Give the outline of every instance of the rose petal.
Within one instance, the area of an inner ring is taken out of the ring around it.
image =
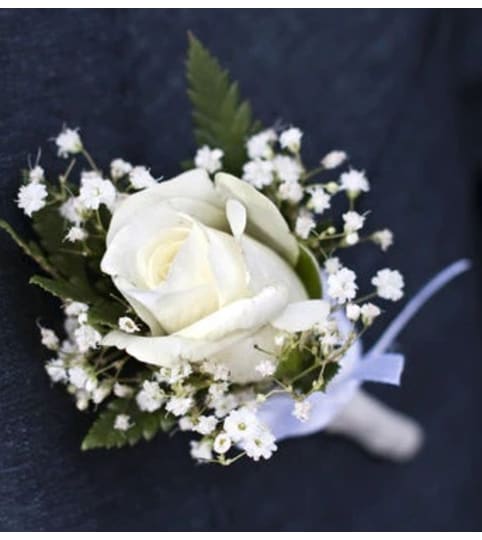
[[[126,294],[134,299],[152,314],[166,333],[173,333],[216,310],[219,306],[216,287],[213,274],[209,263],[207,238],[203,228],[197,224],[193,224],[190,234],[183,244],[172,262],[166,279],[158,287],[147,289],[131,287],[125,290]]]
[[[253,292],[258,292],[263,288],[275,283],[279,283],[285,286],[288,291],[289,296],[288,301],[293,302],[307,299],[307,293],[301,281],[292,268],[283,258],[274,251],[255,240],[247,236],[243,236],[240,241],[250,277],[250,286]]]
[[[211,226],[218,228],[227,228],[227,222],[222,204],[206,171],[199,169],[195,169],[186,172],[170,180],[164,181],[153,187],[143,190],[131,195],[120,204],[113,214],[107,237],[107,246],[111,242],[116,233],[125,225],[136,220],[136,216],[143,216],[147,208],[154,207],[159,208],[160,204],[168,201],[171,208],[185,213]]]
[[[194,361],[199,361],[210,358],[249,337],[261,328],[265,327],[275,314],[280,312],[286,304],[287,293],[283,287],[268,287],[255,297],[234,302],[177,333],[168,336],[150,337],[137,336],[117,331],[113,331],[103,338],[103,345],[116,347],[125,350],[140,361],[151,364],[169,366],[181,357]]]
[[[162,333],[171,334],[214,312],[218,307],[216,291],[215,286],[210,285],[202,285],[184,290],[171,292],[166,288],[164,294],[158,290],[149,290],[145,291],[133,289],[127,290],[126,294],[132,297],[155,317],[162,329]]]
[[[267,287],[254,297],[242,299],[232,303],[211,314],[203,319],[180,331],[176,335],[192,339],[215,340],[222,338],[231,333],[240,331],[253,330],[266,324],[282,311],[286,304],[288,295],[286,288],[281,285]]]
[[[275,250],[293,265],[296,264],[299,254],[299,249],[296,239],[290,232],[288,225],[274,204],[252,186],[231,175],[224,173],[217,173],[215,177],[215,183],[217,191],[224,200],[235,199],[245,206],[247,213],[247,233]]]
[[[142,362],[167,367],[173,365],[183,354],[186,344],[180,339],[169,336],[153,337],[146,337],[136,336],[119,331],[112,331],[103,338],[102,345],[106,347],[115,347],[125,351],[132,356]]]
[[[120,276],[112,278],[115,285],[118,290],[131,305],[134,309],[136,313],[149,327],[152,335],[156,336],[164,334],[164,330],[149,309],[145,307],[143,303],[139,301],[128,292],[132,289],[132,284]]]
[[[212,356],[211,359],[227,367],[230,373],[229,379],[235,383],[244,384],[250,382],[255,382],[263,379],[263,376],[255,369],[262,361],[269,360],[275,361],[275,358],[263,351],[274,351],[274,339],[276,332],[271,326],[264,326],[253,334],[245,336]]]
[[[156,238],[161,238],[165,229],[183,229],[188,231],[192,228],[193,220],[188,217],[166,208],[149,207],[144,210],[141,219],[134,220],[120,229],[112,237],[101,262],[101,270],[112,276],[120,275],[131,282],[134,286],[142,287],[146,286],[145,277],[142,272],[142,268],[138,264],[140,250],[150,246]],[[166,234],[172,234],[171,230]]]
[[[325,321],[330,313],[330,304],[322,300],[309,300],[305,301],[288,304],[282,313],[271,322],[272,326],[278,329],[290,332],[298,332],[308,330],[317,324]]]
[[[248,271],[241,247],[237,241],[231,236],[225,233],[205,227],[204,229],[207,237],[208,247],[208,254],[211,270],[214,276],[214,281],[217,292],[220,307],[243,297],[251,296],[251,292],[249,288],[249,275]]]
[[[247,221],[247,217],[246,208],[238,200],[234,199],[228,199],[226,203],[226,214],[233,236],[239,238],[244,232],[246,227]]]

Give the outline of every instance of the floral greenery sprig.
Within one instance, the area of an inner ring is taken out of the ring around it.
[[[23,250],[37,262],[43,273],[30,280],[61,300],[65,317],[63,338],[47,327],[40,327],[42,344],[53,353],[45,368],[53,383],[64,385],[80,410],[89,410],[98,415],[82,444],[83,449],[119,447],[150,439],[159,431],[181,430],[196,434],[190,452],[197,461],[229,464],[244,456],[268,459],[277,448],[273,434],[256,413],[276,393],[293,397],[293,415],[303,423],[310,415],[309,396],[314,392],[325,392],[340,369],[344,355],[381,312],[378,306],[368,301],[376,297],[394,301],[403,297],[403,278],[397,270],[381,269],[372,279],[373,290],[359,297],[356,272],[343,266],[336,252],[368,240],[386,250],[394,240],[389,229],[362,234],[368,216],[355,211],[361,195],[370,189],[365,173],[349,168],[335,176],[334,172],[347,163],[346,153],[332,150],[311,170],[304,166],[301,154],[303,132],[297,128],[265,129],[253,118],[248,102],[240,100],[238,87],[197,39],[190,35],[187,74],[198,148],[193,161],[195,169],[169,182],[159,183],[147,167],[116,158],[105,173],[96,163],[76,130],[65,127],[55,140],[58,157],[69,160],[65,172],[54,181],[37,162],[25,172],[16,203],[32,221],[38,242],[22,240],[5,221],[0,223]],[[186,302],[178,290],[186,279],[189,264],[202,267],[188,292],[209,290],[199,302]],[[334,197],[346,197],[346,213],[326,219]],[[179,279],[167,296],[159,296],[176,271]],[[138,239],[152,227],[152,238],[144,242]],[[225,316],[235,331],[222,330]],[[263,275],[267,264],[277,276]],[[211,330],[212,315],[220,327]],[[248,260],[251,251],[261,258]],[[218,170],[241,176],[239,180]],[[169,304],[173,295],[180,303]],[[141,241],[136,252],[131,245]]]

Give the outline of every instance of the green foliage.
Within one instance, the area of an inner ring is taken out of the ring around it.
[[[35,213],[32,218],[33,227],[38,237],[43,248],[47,254],[50,263],[56,270],[58,274],[70,280],[74,276],[77,283],[82,283],[82,287],[89,287],[89,282],[86,271],[86,265],[85,258],[82,253],[80,245],[66,243],[64,239],[67,232],[65,221],[59,211],[59,204],[46,207]]]
[[[221,148],[224,152],[223,162],[224,170],[235,175],[239,175],[243,164],[246,160],[245,142],[248,137],[261,128],[260,123],[253,120],[250,104],[246,101],[241,101],[238,84],[231,81],[227,70],[222,69],[217,59],[210,54],[197,38],[190,33],[187,64],[188,95],[192,103],[196,142],[200,146],[205,144],[211,147]]]
[[[88,323],[94,326],[106,326],[110,328],[118,329],[118,319],[125,314],[126,308],[117,301],[100,300],[93,305],[89,310],[88,315]]]
[[[309,340],[303,344],[299,343],[289,347],[284,351],[279,361],[275,375],[276,379],[293,388],[295,392],[305,394],[313,391],[313,389],[324,392],[330,382],[336,375],[340,368],[340,362],[321,358],[319,350]]]
[[[51,275],[55,275],[55,271],[49,263],[39,246],[34,242],[30,241],[30,242],[23,240],[9,224],[3,220],[0,220],[0,228],[6,231],[19,247],[29,256],[38,263],[40,267]]]
[[[118,318],[125,313],[125,309],[119,302],[112,300],[111,296],[115,291],[111,279],[100,271],[100,262],[105,250],[105,231],[108,227],[111,217],[109,210],[105,207],[100,208],[96,218],[102,223],[101,228],[95,217],[83,224],[89,234],[86,243],[66,243],[65,238],[68,226],[59,212],[61,202],[56,202],[34,213],[32,217],[32,224],[40,243],[24,241],[7,222],[0,220],[0,228],[5,230],[23,251],[33,259],[50,277],[34,275],[29,282],[63,300],[72,300],[86,303],[90,306],[89,321],[95,326],[117,327]]]
[[[35,275],[30,279],[30,283],[38,286],[44,290],[57,297],[64,300],[68,299],[89,304],[95,301],[95,294],[91,291],[83,287],[78,282],[77,284],[74,276],[70,282],[60,278],[56,279],[44,277],[39,275]]]
[[[298,349],[294,348],[286,352],[282,357],[279,362],[275,376],[278,380],[288,381],[302,371],[310,360],[308,354]]]
[[[299,256],[295,270],[304,285],[309,297],[313,299],[320,299],[322,296],[322,284],[318,262],[310,250],[301,244],[299,244],[300,249]]]
[[[120,399],[114,399],[98,417],[93,424],[82,443],[82,450],[88,450],[98,448],[106,448],[106,449],[128,445],[132,446],[142,439],[150,440],[160,431],[169,431],[173,426],[175,422],[172,417],[166,417],[166,413],[161,410],[156,411],[152,413],[144,412],[139,410],[134,400]],[[114,425],[115,419],[118,414],[126,414],[130,416],[132,427],[125,432],[114,429]]]
[[[33,227],[39,238],[42,246],[47,253],[53,254],[59,251],[64,245],[63,240],[66,233],[65,222],[59,212],[59,204],[47,206],[33,214],[32,219]]]
[[[33,278],[33,283],[42,287],[49,292],[62,298],[67,298],[91,304],[98,303],[100,297],[106,298],[114,291],[111,280],[102,274],[100,267],[100,262],[105,250],[105,234],[100,232],[94,217],[83,224],[89,234],[85,244],[65,242],[67,227],[64,219],[59,212],[60,202],[44,208],[33,215],[33,226],[50,266],[55,268],[55,283],[51,281],[46,281],[38,276]],[[111,216],[107,208],[101,207],[98,214],[104,231],[108,228]],[[105,305],[102,309],[102,314],[95,315],[98,319],[111,320],[105,317],[106,312]],[[109,302],[116,307],[115,302]],[[113,307],[112,312],[117,313]]]
[[[325,391],[329,383],[336,375],[339,371],[341,367],[339,362],[328,362],[323,369],[323,384],[320,390]]]

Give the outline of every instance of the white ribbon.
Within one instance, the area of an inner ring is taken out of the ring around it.
[[[368,381],[395,385],[399,385],[404,365],[404,355],[386,352],[403,329],[424,304],[439,290],[458,275],[468,270],[471,265],[470,261],[464,259],[451,264],[428,282],[408,303],[388,327],[373,347],[363,356],[360,340],[356,341],[340,361],[341,367],[340,371],[330,383],[326,392],[315,392],[308,399],[311,405],[310,419],[303,423],[293,416],[294,401],[289,395],[275,395],[268,399],[259,409],[258,414],[260,418],[270,429],[277,440],[307,435],[324,429],[353,397],[363,382]],[[348,331],[351,325],[344,316],[340,315],[339,321],[342,331]]]

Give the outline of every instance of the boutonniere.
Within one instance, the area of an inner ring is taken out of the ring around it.
[[[394,240],[390,229],[372,230],[371,216],[361,203],[371,184],[364,171],[358,170],[344,151],[331,150],[312,168],[302,159],[303,131],[293,126],[263,127],[253,116],[249,102],[241,100],[238,87],[197,39],[190,35],[187,65],[188,92],[192,105],[197,151],[178,177],[160,181],[149,168],[117,158],[106,169],[97,164],[79,130],[65,127],[55,140],[58,156],[66,164],[64,172],[55,179],[37,162],[28,164],[16,203],[32,221],[35,240],[22,240],[5,221],[0,224],[40,268],[29,282],[58,297],[64,318],[62,333],[41,325],[41,341],[51,354],[44,367],[53,384],[64,386],[78,409],[93,415],[93,424],[82,443],[82,449],[122,447],[153,438],[159,431],[186,431],[192,435],[191,454],[197,461],[230,464],[244,456],[255,460],[271,458],[280,439],[324,429],[350,432],[367,447],[380,445],[380,440],[372,441],[353,416],[342,421],[344,408],[355,400],[359,412],[382,414],[359,389],[364,379],[398,384],[404,358],[385,351],[405,320],[366,355],[361,354],[360,337],[382,315],[384,302],[398,302],[405,293],[402,273],[381,263],[379,271],[364,279],[342,261],[350,248],[387,250]],[[383,450],[391,457],[408,457],[419,444],[420,432],[407,422],[399,428],[410,440],[407,446]],[[466,267],[463,261],[431,283],[432,290]]]

